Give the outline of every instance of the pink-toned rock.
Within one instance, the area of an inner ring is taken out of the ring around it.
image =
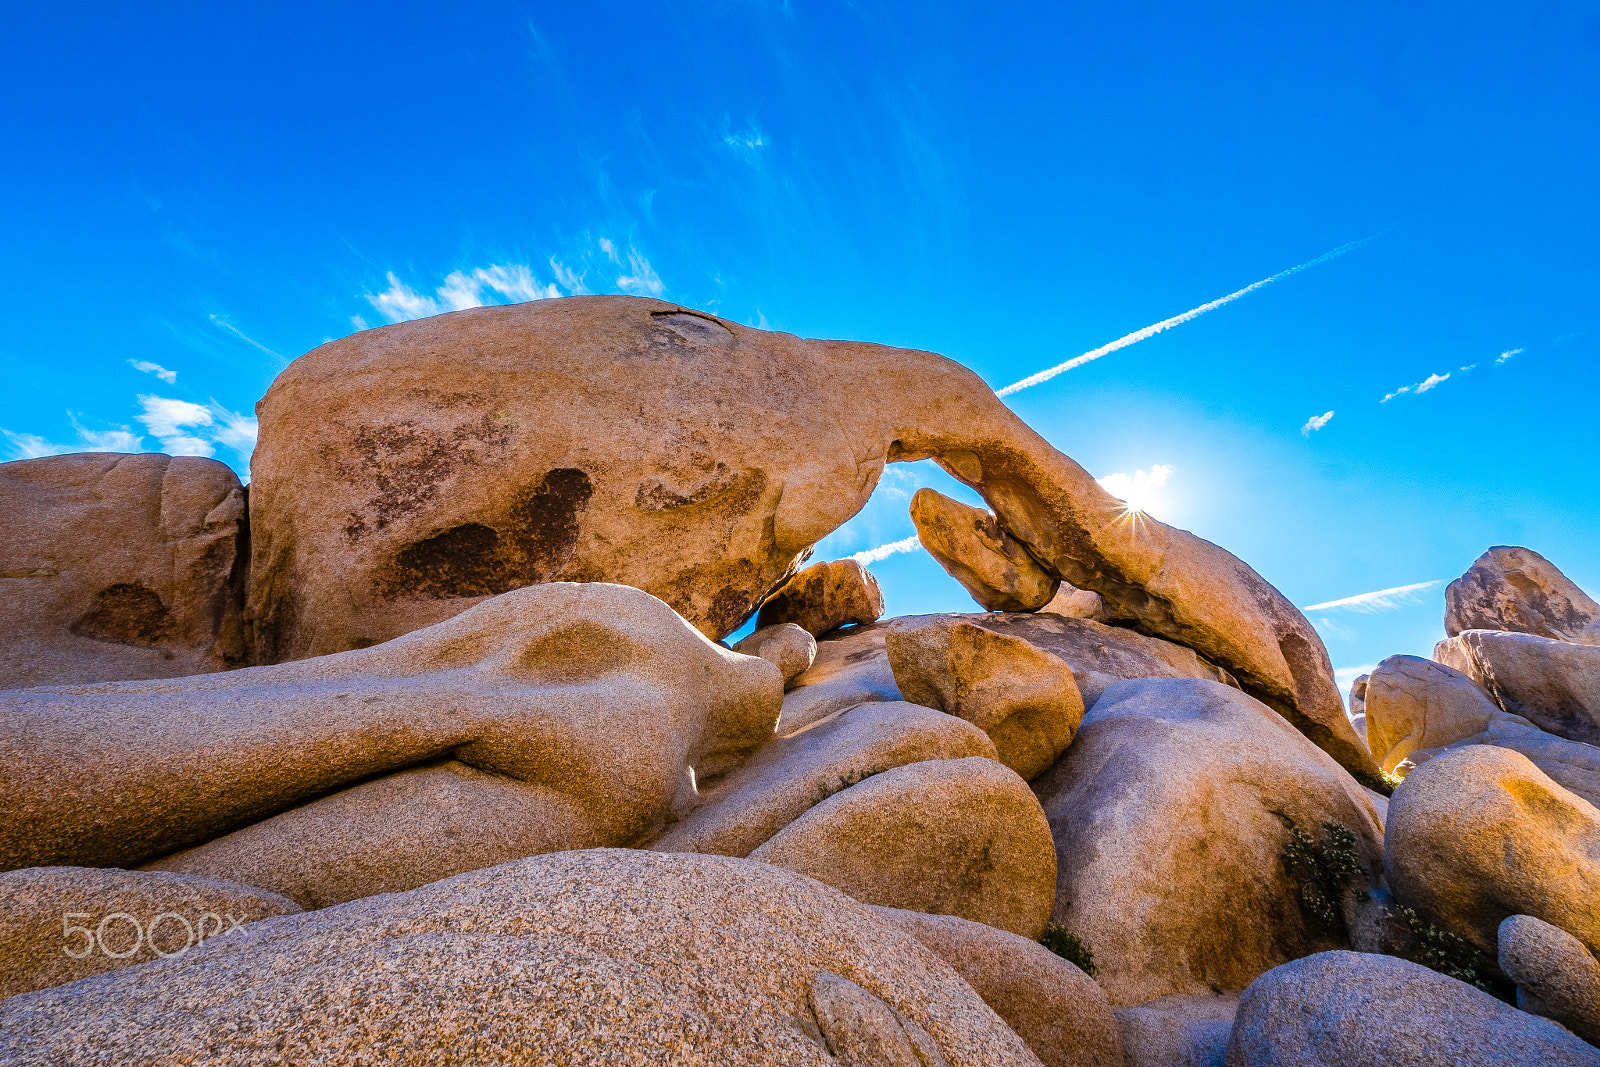
[[[206,458],[92,453],[46,457],[0,464],[0,515],[5,516],[5,536],[0,541],[0,689],[191,675],[243,666],[249,655],[243,625],[243,558],[247,542],[244,490],[227,465]]]

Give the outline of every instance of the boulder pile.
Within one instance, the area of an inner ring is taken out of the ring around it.
[[[967,369],[931,353],[769,334],[655,299],[580,297],[451,313],[332,341],[293,362],[263,398],[250,488],[211,460],[91,454],[0,463],[0,507],[12,520],[0,589],[0,1063],[725,1063],[1174,1067],[1179,1065],[1600,1063],[1600,608],[1542,556],[1495,547],[1447,591],[1446,637],[1430,659],[1395,655],[1356,683],[1348,713],[1321,640],[1301,612],[1242,561],[1196,536],[1126,512],[1085,471],[1026,427]],[[929,458],[977,492],[986,509],[921,490],[910,504],[921,545],[971,594],[979,611],[886,619],[878,581],[858,559],[810,560],[814,545],[861,509],[888,463]]]

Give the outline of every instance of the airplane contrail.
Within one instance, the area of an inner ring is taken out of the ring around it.
[[[1417,592],[1441,584],[1445,580],[1439,579],[1384,589],[1302,607],[1301,611],[1320,611],[1342,609],[1350,609],[1365,613],[1373,613],[1399,607]]]
[[[1379,235],[1369,237],[1342,245],[1318,257],[1275,274],[1227,295],[1127,335],[1107,344],[998,390],[996,396],[1004,397],[1047,381],[1060,374],[1143,340],[1223,306],[1270,284],[1343,255],[1372,241]]]

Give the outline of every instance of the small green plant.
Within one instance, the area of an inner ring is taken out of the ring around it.
[[[1359,784],[1387,797],[1392,795],[1393,791],[1402,779],[1390,773],[1384,772],[1375,772],[1363,769],[1356,772],[1354,776]]]
[[[1347,935],[1341,903],[1349,887],[1364,877],[1365,872],[1355,851],[1356,835],[1337,823],[1325,822],[1323,826],[1323,841],[1320,845],[1308,834],[1297,827],[1290,828],[1290,839],[1283,852],[1283,859],[1290,873],[1301,875],[1301,902],[1314,923],[1323,931],[1338,936]]]
[[[1398,906],[1385,912],[1388,918],[1403,925],[1410,934],[1410,945],[1398,955],[1487,992],[1504,998],[1498,983],[1490,977],[1490,964],[1475,947],[1458,936],[1423,921],[1412,908]]]
[[[1089,944],[1059,925],[1050,924],[1040,939],[1041,944],[1057,955],[1074,964],[1091,977],[1095,977],[1096,971],[1092,950]]]

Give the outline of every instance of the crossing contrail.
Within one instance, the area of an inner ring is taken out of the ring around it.
[[[1342,245],[1318,257],[1275,274],[1232,293],[1127,335],[1107,344],[998,390],[996,395],[1003,397],[1045,382],[1058,375],[1160,333],[1234,301],[1270,284],[1343,255],[1372,241],[1378,234]]]

